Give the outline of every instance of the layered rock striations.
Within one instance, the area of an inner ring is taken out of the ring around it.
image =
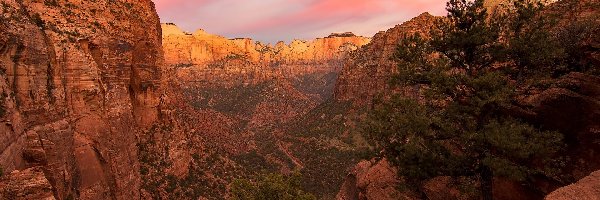
[[[345,53],[349,51],[354,50],[370,42],[370,38],[356,36],[352,33],[338,34],[332,34],[328,37],[324,38],[319,38],[311,41],[293,40],[288,46],[283,42],[278,42],[276,45],[266,44],[247,38],[242,38],[228,39],[224,37],[207,33],[203,30],[199,30],[194,33],[186,33],[173,24],[162,24],[163,30],[163,45],[166,52],[165,59],[166,64],[173,65],[182,64],[203,65],[218,61],[228,57],[237,56],[245,57],[253,63],[266,64],[276,63],[280,64],[309,63],[323,63],[332,60],[339,59]]]
[[[159,92],[161,84],[162,51],[160,25],[153,3],[149,0],[134,1],[126,0],[68,1],[58,0],[1,0],[0,8],[0,165],[5,173],[10,175],[9,181],[27,181],[19,177],[36,180],[40,187],[32,186],[32,190],[42,189],[40,196],[14,196],[10,193],[0,193],[3,198],[30,199],[34,198],[79,199],[129,199],[138,197],[140,181],[137,157],[136,138],[141,129],[148,126],[158,119]],[[14,187],[28,187],[28,183],[23,185]],[[36,167],[32,173],[30,167]]]
[[[194,81],[204,81],[210,84],[226,82],[242,82],[254,84],[267,80],[278,78],[288,78],[318,72],[339,71],[341,61],[346,54],[370,42],[370,38],[356,36],[350,33],[340,34],[333,34],[325,38],[320,38],[310,41],[293,40],[289,45],[281,42],[274,45],[261,43],[247,38],[228,39],[224,37],[207,33],[201,29],[193,33],[186,33],[173,24],[163,24],[163,45],[165,52],[165,64],[177,67],[177,76],[183,80]]]

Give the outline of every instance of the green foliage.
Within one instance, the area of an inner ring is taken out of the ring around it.
[[[451,0],[448,4],[448,19],[439,22],[436,30],[432,30],[433,39],[427,40],[418,35],[407,36],[400,43],[394,56],[398,63],[399,75],[393,79],[393,84],[404,87],[417,86],[425,100],[396,96],[387,101],[377,103],[366,124],[367,136],[379,147],[384,149],[383,154],[393,164],[398,166],[400,175],[406,178],[411,185],[418,186],[425,180],[438,176],[468,177],[474,185],[478,182],[483,199],[491,199],[491,182],[494,177],[502,177],[525,182],[532,175],[549,173],[547,167],[551,157],[563,146],[561,133],[544,130],[510,116],[509,111],[515,98],[519,80],[532,79],[549,73],[542,66],[561,60],[560,52],[546,49],[532,50],[536,48],[552,48],[553,44],[548,32],[521,24],[537,16],[539,4],[526,4],[521,0],[517,0],[511,10],[501,15],[496,14],[489,18],[482,0]],[[503,15],[503,20],[494,20]],[[526,41],[536,43],[528,45]]]
[[[234,200],[316,200],[315,196],[309,193],[304,192],[301,188],[302,181],[300,173],[296,172],[291,175],[287,176],[279,174],[270,174],[262,176],[258,182],[254,183],[250,182],[249,180],[241,179],[234,180],[231,187],[231,192]]]
[[[597,20],[600,14],[596,14],[589,17],[575,21],[559,29],[557,36],[559,44],[564,50],[567,56],[565,65],[563,69],[558,69],[560,72],[565,73],[572,71],[584,72],[588,72],[591,74],[600,75],[600,68],[594,64],[593,54],[597,52],[597,48],[593,47],[593,41],[598,39],[597,35],[600,31],[600,22]]]
[[[562,67],[565,56],[564,51],[558,42],[548,30],[550,26],[556,24],[554,18],[539,14],[546,6],[540,1],[513,0],[511,7],[505,9],[506,11],[497,14],[493,19],[501,29],[500,34],[502,38],[507,38],[503,45],[505,45],[501,54],[505,55],[505,61],[514,63],[513,68],[508,68],[514,71],[509,73],[521,83],[525,78],[540,77],[546,77]],[[501,55],[494,55],[500,59]]]

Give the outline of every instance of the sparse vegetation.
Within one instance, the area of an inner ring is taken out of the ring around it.
[[[238,179],[233,181],[231,188],[231,192],[234,200],[316,200],[315,196],[302,190],[302,184],[301,173],[296,172],[288,176],[286,176],[279,174],[270,174],[261,176],[257,182],[255,183],[245,179]]]
[[[232,115],[240,115],[249,116],[257,105],[263,100],[264,91],[273,83],[271,82],[265,82],[257,85],[250,85],[246,86],[240,85],[234,86],[230,88],[217,87],[207,88],[193,88],[187,91],[186,90],[187,96],[192,97],[195,101],[191,103],[196,108],[200,109],[207,108],[211,108],[224,113]]]

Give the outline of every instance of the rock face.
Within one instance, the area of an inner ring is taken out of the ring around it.
[[[418,33],[424,36],[428,35],[430,29],[439,18],[433,16],[428,13],[424,13],[409,21],[383,32],[377,33],[373,38],[371,43],[350,54],[344,63],[344,67],[337,82],[334,95],[336,100],[345,101],[351,101],[360,106],[369,105],[372,99],[377,95],[381,93],[386,93],[391,91],[388,82],[396,70],[397,64],[391,59],[394,53],[399,40],[406,35]]]
[[[69,1],[45,0],[1,0],[0,15],[0,165],[7,175],[14,170],[22,171],[10,176],[9,181],[23,181],[34,180],[40,187],[33,185],[31,193],[41,196],[16,196],[23,199],[41,199],[51,196],[61,199],[130,199],[138,197],[140,181],[137,157],[136,138],[140,129],[148,126],[158,119],[159,92],[161,84],[162,56],[160,24],[152,2],[148,0],[133,1],[125,0]],[[29,188],[28,184],[20,185]],[[50,195],[46,195],[50,187]]]
[[[370,38],[356,36],[351,33],[337,34],[333,34],[325,38],[320,38],[310,41],[294,40],[288,45],[282,42],[278,43],[274,46],[270,44],[266,45],[248,38],[244,38],[228,39],[220,36],[207,33],[203,30],[199,30],[192,34],[183,32],[176,26],[172,24],[162,24],[163,30],[163,44],[165,51],[165,62],[169,65],[183,65],[187,64],[196,65],[203,65],[221,60],[225,58],[238,57],[243,57],[254,63],[266,64],[323,63],[331,60],[338,59],[345,53],[351,50],[355,50],[360,47],[370,42]]]
[[[279,78],[291,78],[307,74],[318,73],[339,72],[342,58],[348,53],[370,42],[370,38],[355,36],[351,33],[339,34],[333,34],[325,38],[320,38],[310,41],[293,40],[289,45],[279,42],[274,46],[270,44],[266,45],[247,38],[228,39],[221,36],[209,34],[201,29],[192,34],[183,32],[173,24],[163,24],[163,45],[165,52],[165,63],[176,68],[177,77],[181,80],[197,82],[203,82],[203,85],[209,84],[216,85],[255,84],[264,81]]]
[[[596,200],[600,199],[600,171],[597,171],[582,179],[576,183],[559,189],[549,194],[545,199],[548,200],[568,200],[572,199],[585,200]]]
[[[411,196],[398,192],[395,187],[399,182],[397,178],[397,170],[388,163],[385,159],[381,161],[363,161],[357,164],[357,166],[349,173],[338,194],[336,197],[337,200],[364,200],[371,199],[384,200],[407,199],[415,199],[414,196]]]
[[[34,168],[30,168],[23,171],[15,171],[0,180],[0,199],[28,199],[51,200],[55,200],[51,184],[45,176],[42,167],[36,167]]]

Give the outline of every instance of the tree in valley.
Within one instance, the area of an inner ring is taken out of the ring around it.
[[[383,148],[382,155],[399,168],[399,175],[405,178],[409,185],[420,185],[423,181],[439,176],[448,176],[464,178],[477,187],[483,200],[493,199],[492,184],[495,176],[523,182],[532,175],[549,173],[547,162],[562,146],[562,135],[556,132],[543,130],[509,115],[521,81],[548,74],[546,66],[552,59],[561,60],[561,52],[554,49],[548,50],[554,42],[543,29],[535,29],[523,24],[536,18],[543,5],[530,1],[518,0],[503,13],[498,12],[489,16],[482,0],[450,0],[447,5],[448,17],[440,21],[436,29],[432,31],[431,38],[425,38],[419,35],[407,35],[399,44],[394,57],[398,63],[399,72],[393,83],[400,87],[411,88],[418,86],[422,98],[413,98],[397,95],[376,104],[366,123],[367,136],[379,147]],[[527,40],[534,44],[525,44]]]
[[[259,178],[258,182],[254,183],[245,179],[234,180],[231,187],[231,191],[233,199],[240,200],[316,200],[315,196],[309,193],[303,191],[301,186],[302,182],[300,173],[296,172],[287,176],[279,174],[272,174],[264,175]]]

